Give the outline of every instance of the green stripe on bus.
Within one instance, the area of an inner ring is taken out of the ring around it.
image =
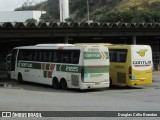
[[[81,73],[81,66],[67,65],[63,65],[57,64],[56,67],[56,71],[67,72],[80,73]]]
[[[84,72],[87,73],[109,73],[109,66],[85,66],[84,68]]]
[[[50,64],[46,64],[46,70],[50,70]]]
[[[18,62],[18,66],[24,68],[38,69],[42,69],[42,70],[46,71],[50,70],[50,65],[52,64],[45,64],[44,62],[45,67],[44,65],[45,68],[43,70],[42,63],[25,62]],[[67,65],[57,64],[56,67],[56,71],[67,72],[77,73],[81,73],[82,66],[71,65]],[[108,73],[109,71],[109,66],[84,66],[84,72],[87,73]],[[44,71],[44,76],[47,77],[47,73],[45,72]]]
[[[84,52],[84,59],[109,59],[109,52]]]
[[[37,69],[41,69],[41,63],[37,63],[29,62],[18,62],[18,67],[27,68]]]

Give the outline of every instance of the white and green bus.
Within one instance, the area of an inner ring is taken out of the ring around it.
[[[11,70],[10,74],[12,79],[16,79],[20,84],[24,81],[46,84],[54,86],[52,87],[57,89],[59,88],[63,89],[72,88],[81,89],[104,88],[109,87],[109,55],[108,48],[102,46],[92,45],[83,45],[85,46],[66,44],[37,44],[39,45],[31,46],[27,46],[17,47],[12,50],[11,57]]]

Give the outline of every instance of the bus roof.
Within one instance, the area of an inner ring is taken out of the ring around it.
[[[13,49],[51,49],[49,48],[54,49],[59,49],[61,47],[65,48],[63,47],[67,48],[65,47],[73,49],[72,48],[76,49],[75,48],[81,49],[79,48],[90,47],[88,46],[93,47],[98,47],[102,45],[97,45],[89,44],[91,45],[87,44],[82,44],[84,45],[77,44],[73,45],[75,44],[36,44],[38,45],[24,46],[16,47]]]
[[[101,46],[110,45],[114,45],[110,43],[75,43],[75,45],[81,45],[79,46],[86,45],[94,45],[98,46],[103,45]]]
[[[37,47],[53,47],[66,46],[75,46],[71,44],[38,44],[34,46]]]
[[[81,45],[79,46],[88,45],[96,45],[100,46],[98,45],[104,46],[111,47],[109,46],[114,47],[128,47],[141,46],[150,46],[148,45],[135,45],[129,44],[131,45],[123,44],[118,44],[104,43],[77,43],[74,45]]]

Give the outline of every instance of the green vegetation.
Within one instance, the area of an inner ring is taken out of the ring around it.
[[[160,0],[89,0],[90,10],[90,19],[94,21],[95,22],[126,22],[130,23],[153,22],[160,22]],[[48,0],[48,2],[44,2],[31,7],[23,8],[18,8],[15,10],[46,10],[47,12],[46,14],[41,17],[41,21],[46,22],[52,21],[56,22],[59,21],[59,0]],[[87,4],[86,0],[70,0],[70,10],[71,18],[66,19],[66,21],[73,22],[79,22],[86,21],[87,19]]]
[[[24,22],[32,23],[36,23],[38,21],[36,20],[32,18],[33,19],[28,19]]]
[[[44,2],[34,5],[36,6],[23,7],[23,6],[19,8],[16,8],[15,11],[19,11],[24,10],[22,11],[29,10],[41,10],[39,11],[43,10],[46,11],[47,6],[47,2],[48,1]]]

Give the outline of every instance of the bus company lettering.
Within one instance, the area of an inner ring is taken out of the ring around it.
[[[66,66],[66,71],[74,72],[78,72],[78,67],[68,66]]]
[[[150,61],[133,61],[133,64],[136,65],[151,65],[152,62]]]
[[[99,48],[89,48],[88,51],[93,52],[99,52]]]
[[[32,63],[20,63],[21,68],[22,67],[31,68],[33,67],[32,64]]]

